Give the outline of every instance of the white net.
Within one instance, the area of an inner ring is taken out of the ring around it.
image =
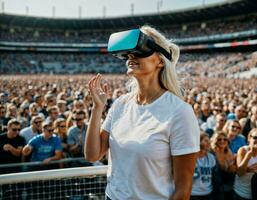
[[[87,167],[77,168],[58,170],[53,170],[33,172],[5,175],[0,176],[0,199],[7,200],[20,199],[24,200],[37,199],[58,199],[81,200],[90,199],[99,200],[104,199],[105,195],[106,180],[106,176],[107,166],[102,166],[98,167]]]

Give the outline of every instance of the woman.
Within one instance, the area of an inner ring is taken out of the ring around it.
[[[62,118],[57,118],[59,119],[55,120],[54,125],[54,129],[55,127],[54,133],[55,133],[59,136],[61,140],[61,144],[63,149],[63,157],[68,157],[69,155],[67,140],[67,133],[66,120]]]
[[[255,128],[250,131],[248,135],[248,145],[241,147],[238,152],[237,157],[237,174],[235,178],[234,189],[235,200],[254,199],[257,197],[252,195],[252,191],[253,192],[251,188],[255,188],[255,192],[257,187],[257,185],[254,186],[256,187],[251,186],[251,182],[253,177],[257,172],[257,128]],[[255,183],[253,184],[256,184],[256,180]]]
[[[219,131],[221,132],[217,132],[212,136],[211,141],[211,147],[217,161],[217,167],[218,165],[221,181],[221,185],[220,185],[224,193],[224,199],[231,199],[233,192],[233,187],[234,177],[236,170],[235,156],[234,156],[229,147],[229,141],[227,137],[226,133]]]
[[[214,153],[216,157],[218,162],[221,169],[232,173],[236,171],[235,158],[235,157],[229,148],[229,141],[226,134],[223,132],[218,132],[214,134],[211,139],[211,144],[212,150]]]
[[[210,152],[210,143],[208,134],[204,133],[201,133],[200,138],[200,152],[199,152],[196,164],[193,180],[192,191],[190,200],[210,200],[214,199],[213,196],[213,172],[215,165],[216,167],[216,162],[215,158]]]
[[[199,128],[191,106],[184,102],[176,75],[175,66],[179,57],[179,49],[156,30],[148,26],[143,26],[140,30],[144,37],[151,37],[160,46],[173,55],[169,61],[163,54],[156,51],[149,55],[144,57],[140,57],[131,53],[127,54],[127,74],[132,77],[131,92],[116,99],[109,111],[101,129],[101,119],[108,93],[107,85],[101,86],[101,75],[97,75],[90,80],[88,85],[93,101],[93,107],[86,137],[85,156],[88,161],[93,162],[101,159],[110,147],[110,151],[112,164],[106,190],[107,199],[117,200],[118,199],[150,199],[168,200],[189,199],[191,189],[192,179],[197,153],[199,150]]]
[[[236,154],[239,148],[245,145],[246,145],[246,141],[243,135],[240,134],[241,128],[239,121],[234,119],[235,120],[228,120],[224,127],[224,132],[226,133],[230,143],[229,142],[229,146],[233,154]]]

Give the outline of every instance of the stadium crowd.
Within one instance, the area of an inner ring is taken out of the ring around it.
[[[49,166],[51,162],[65,158],[74,158],[83,157],[84,141],[92,105],[92,101],[88,93],[87,84],[92,75],[68,76],[55,76],[37,75],[35,76],[3,76],[0,80],[0,164],[31,162],[37,161],[42,162],[42,168]],[[257,96],[256,79],[247,80],[200,77],[194,77],[182,80],[185,88],[185,101],[191,104],[196,115],[202,132],[201,137],[201,149],[195,170],[192,195],[200,196],[212,193],[220,195],[229,200],[234,189],[237,194],[249,193],[250,179],[257,171],[257,151],[251,147],[257,144]],[[106,75],[105,80],[109,85],[108,103],[102,118],[103,120],[113,101],[121,95],[127,92],[126,85],[128,77],[121,75]],[[18,169],[5,167],[1,169],[1,173],[9,173]],[[64,167],[62,164],[54,167]],[[247,199],[250,196],[243,196]],[[257,183],[252,183],[255,187]]]
[[[31,27],[1,27],[0,36],[0,41],[17,42],[36,42],[59,43],[107,43],[109,36],[113,31],[113,29],[107,30],[81,30],[77,31],[71,30],[65,30],[67,31],[59,30],[38,29]],[[228,18],[220,20],[213,20],[199,23],[186,23],[182,25],[174,25],[158,26],[157,28],[161,30],[168,38],[177,39],[195,37],[238,32],[242,31],[255,30],[257,27],[256,15],[251,15],[249,16],[243,16],[235,18]]]
[[[96,72],[106,73],[122,73],[126,70],[124,62],[108,54],[90,53],[92,54],[77,54],[73,53],[65,54],[55,53],[51,54],[43,53],[2,53],[0,56],[0,74],[40,74],[44,73],[65,74],[98,73]],[[177,68],[192,75],[196,75],[214,77],[226,77],[240,72],[247,71],[257,67],[257,52],[246,52],[242,53],[200,53],[182,54]]]

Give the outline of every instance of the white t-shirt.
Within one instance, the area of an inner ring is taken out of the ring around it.
[[[190,105],[186,103],[176,96],[171,93],[166,91],[162,96],[150,104],[146,105],[137,105],[135,98],[131,98],[131,94],[127,94],[122,96],[114,102],[101,128],[110,133],[109,141],[112,165],[109,169],[108,183],[106,190],[107,195],[113,200],[127,199],[140,200],[157,200],[166,200],[174,193],[174,185],[172,171],[171,156],[183,155],[199,151],[199,129],[197,120]]]
[[[192,191],[191,196],[202,196],[207,195],[211,193],[213,189],[212,182],[212,173],[213,169],[216,165],[216,160],[214,156],[210,153],[208,153],[207,156],[201,157],[203,158],[198,158],[197,161],[194,174],[193,180]]]

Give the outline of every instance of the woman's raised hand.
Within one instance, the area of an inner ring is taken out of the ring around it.
[[[97,108],[103,109],[107,101],[107,99],[108,89],[107,84],[102,85],[101,82],[102,76],[99,74],[98,74],[95,76],[89,81],[88,86],[89,90],[93,100],[93,105],[96,109]]]

